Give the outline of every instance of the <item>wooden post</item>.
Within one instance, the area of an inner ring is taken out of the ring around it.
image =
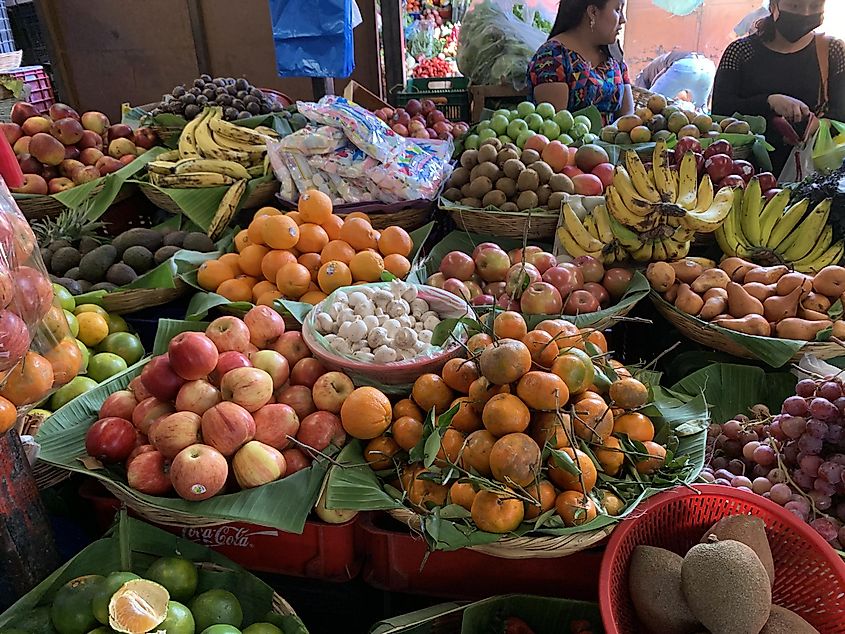
[[[385,78],[387,93],[386,98],[390,103],[395,104],[394,94],[405,89],[405,64],[404,37],[402,21],[402,7],[399,0],[382,0],[381,5],[382,27],[382,39],[384,51]]]
[[[331,95],[335,95],[334,80],[333,78],[324,78],[314,77],[312,80],[312,88],[314,95],[314,100],[317,101],[324,96]]]
[[[41,500],[32,472],[18,435],[14,429],[0,437],[0,613],[58,568],[59,560],[46,512]]]

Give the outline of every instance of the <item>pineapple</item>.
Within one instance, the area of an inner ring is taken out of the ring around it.
[[[55,218],[46,218],[34,223],[32,227],[38,241],[39,246],[43,249],[54,250],[63,246],[71,246],[78,244],[83,253],[108,240],[96,233],[105,227],[105,223],[87,219],[88,208],[84,206],[75,209],[67,209]],[[91,248],[83,248],[89,244]]]

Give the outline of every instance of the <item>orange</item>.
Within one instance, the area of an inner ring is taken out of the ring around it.
[[[402,417],[409,417],[420,422],[424,421],[425,415],[415,403],[410,398],[405,398],[396,403],[393,408],[393,413],[394,419],[398,421]]]
[[[470,387],[475,380],[479,378],[479,373],[477,365],[474,361],[457,358],[452,358],[443,367],[441,374],[444,380],[449,387],[458,392],[464,394],[468,394]]]
[[[305,222],[312,223],[321,224],[327,221],[333,210],[333,206],[331,198],[322,191],[314,189],[309,189],[300,196],[298,203],[298,210]]]
[[[569,399],[569,391],[565,382],[558,376],[549,372],[539,371],[530,371],[518,380],[517,394],[529,408],[536,410],[547,410],[556,411],[561,409]]]
[[[412,393],[412,397],[414,401],[423,411],[427,413],[434,409],[437,414],[447,411],[455,396],[451,389],[439,375],[430,373],[420,375],[413,384]]]
[[[490,452],[490,463],[492,472],[495,479],[502,483],[524,487],[534,482],[540,469],[541,457],[541,450],[535,441],[527,435],[522,433],[508,434],[496,441]]]
[[[394,439],[399,446],[405,451],[409,451],[418,444],[422,437],[423,431],[423,425],[421,421],[407,416],[402,416],[393,423],[391,430]]]
[[[350,269],[344,262],[333,260],[324,263],[318,271],[318,283],[322,291],[329,294],[338,288],[351,285],[352,283],[352,275]]]
[[[576,401],[573,407],[573,425],[575,433],[578,437],[593,443],[601,442],[608,437],[614,430],[613,414],[608,404],[599,396],[585,394],[583,398]]]
[[[526,492],[536,503],[525,502],[525,519],[534,519],[543,513],[555,507],[556,493],[553,485],[548,480],[542,480],[537,484],[533,484],[526,488]]]
[[[401,480],[403,488],[407,491],[407,496],[410,503],[415,506],[421,509],[428,510],[430,506],[441,506],[445,504],[448,493],[448,487],[420,477],[422,475],[429,472],[420,466],[407,469],[402,475]]]
[[[561,518],[566,526],[579,526],[588,523],[597,517],[597,509],[595,503],[587,496],[581,493],[574,491],[564,491],[558,495],[555,501],[555,508],[557,513]]]
[[[403,228],[396,226],[390,226],[382,231],[378,241],[378,247],[380,252],[385,256],[393,254],[397,254],[405,257],[409,256],[413,247],[413,242],[409,234]]]
[[[258,305],[274,306],[275,301],[282,298],[282,293],[275,289],[265,292],[257,298],[256,303]]]
[[[54,374],[50,362],[42,356],[30,350],[18,365],[6,372],[0,374],[0,382],[6,381],[0,391],[0,395],[18,407],[36,402],[45,396],[53,386]]]
[[[375,387],[365,386],[356,389],[346,397],[341,407],[340,415],[342,424],[346,432],[351,436],[355,438],[368,440],[380,435],[389,427],[392,419],[392,409],[389,399]]]
[[[241,252],[239,258],[239,264],[241,269],[245,274],[256,277],[262,276],[262,261],[265,256],[271,250],[264,246],[256,244],[252,244],[244,248]]]
[[[384,262],[381,256],[377,253],[373,251],[362,251],[354,255],[349,265],[352,274],[353,280],[357,281],[374,282],[381,280],[381,275],[384,270]]]
[[[4,397],[0,397],[0,434],[4,434],[12,428],[15,424],[17,416],[17,411],[15,405],[10,401]]]
[[[54,379],[54,387],[58,387],[69,382],[78,375],[82,365],[82,354],[74,339],[68,337],[57,343],[55,347],[45,353],[44,357],[49,361],[52,367]]]
[[[382,435],[371,440],[366,446],[364,450],[364,458],[375,472],[392,468],[394,464],[392,458],[400,451],[400,447],[392,438]]]
[[[633,409],[644,406],[648,399],[648,390],[645,385],[636,379],[625,377],[611,384],[609,390],[609,395],[616,406],[627,409]]]
[[[312,282],[316,283],[318,279],[318,272],[322,264],[320,253],[310,252],[301,254],[297,260],[297,261],[308,269],[311,275]]]
[[[455,481],[449,489],[449,498],[452,504],[456,504],[470,511],[471,507],[477,493],[470,482]]]
[[[244,274],[240,274],[235,277],[235,280],[239,280],[245,283],[250,287],[250,292],[254,286],[259,282],[259,278]]]
[[[517,397],[511,394],[496,394],[483,406],[482,419],[485,428],[496,436],[500,437],[510,433],[524,432],[527,428],[530,421],[530,412],[524,403]]]
[[[464,450],[461,458],[464,468],[468,470],[473,469],[483,476],[491,476],[490,453],[497,440],[497,438],[486,429],[482,429],[471,433],[466,440]]]
[[[311,276],[309,270],[299,263],[290,263],[283,266],[278,272],[276,281],[276,285],[280,292],[287,298],[298,299],[307,292],[311,282]]]
[[[530,370],[532,362],[530,353],[527,347],[520,340],[507,338],[498,340],[494,345],[483,350],[479,358],[481,374],[495,384],[504,385],[518,381],[524,374]]]
[[[341,227],[343,226],[343,219],[339,216],[332,214],[327,221],[321,224],[321,225],[329,236],[330,240],[335,240],[339,239]]]
[[[347,214],[343,217],[344,222],[352,218],[364,219],[367,223],[372,224],[371,218],[364,212],[357,211],[355,212],[351,212]]]
[[[309,290],[299,298],[299,301],[313,305],[315,305],[327,298],[327,295],[321,291],[317,290]]]
[[[531,433],[532,437],[539,446],[543,447],[547,444],[556,449],[560,449],[570,446],[570,441],[569,437],[572,433],[571,420],[569,414],[554,412],[542,412],[535,414],[532,420],[531,427]]]
[[[546,320],[537,325],[536,329],[543,330],[551,334],[558,346],[560,352],[567,352],[573,348],[583,349],[583,338],[578,328],[573,324],[562,319],[556,319],[554,320]]]
[[[469,397],[459,397],[450,405],[450,409],[456,405],[460,408],[454,415],[450,423],[451,427],[463,433],[470,433],[483,427],[480,417],[476,409],[472,407],[472,403]]]
[[[255,212],[254,217],[255,218],[263,216],[272,216],[279,215],[283,212],[275,208],[271,207],[262,207]]]
[[[457,465],[458,463],[465,438],[463,433],[451,427],[445,430],[441,439],[441,445],[436,456],[435,465],[445,468],[450,466]]]
[[[375,231],[367,221],[357,217],[346,219],[340,231],[340,239],[345,241],[358,251],[370,248],[374,250],[377,246],[377,239]]]
[[[303,222],[301,215],[298,211],[290,211],[284,215],[293,220],[297,225],[301,225]]]
[[[248,230],[244,229],[237,234],[234,239],[234,245],[237,252],[239,252],[245,247],[252,243],[250,242],[248,235]]]
[[[627,435],[629,439],[639,441],[644,443],[653,440],[654,436],[654,427],[652,421],[647,417],[639,413],[628,413],[616,418],[613,425],[613,433],[618,435],[623,434]]]
[[[621,442],[616,438],[612,436],[604,440],[603,444],[597,447],[593,447],[593,454],[600,464],[603,470],[607,475],[614,476],[619,473],[624,463],[625,455],[622,450]]]
[[[586,342],[589,342],[596,346],[601,352],[606,354],[608,351],[608,343],[604,334],[598,330],[590,328],[585,328],[580,330],[583,337],[584,337]]]
[[[595,369],[589,356],[581,350],[570,348],[567,352],[558,356],[552,364],[551,371],[563,379],[567,386],[571,395],[576,395],[585,392],[592,384],[595,377]]]
[[[597,479],[597,470],[591,459],[580,450],[567,447],[559,451],[566,453],[579,471],[580,475],[571,474],[567,469],[557,466],[554,455],[549,458],[548,478],[558,487],[565,490],[584,492],[589,493],[595,486]]]
[[[652,441],[647,441],[643,443],[650,457],[641,459],[636,465],[636,468],[639,473],[645,475],[650,475],[662,468],[665,462],[666,453],[666,449],[662,446]]]
[[[252,244],[266,244],[263,233],[263,229],[270,216],[262,215],[264,216],[256,216],[247,228],[247,233],[249,240]]]
[[[304,223],[299,226],[299,239],[296,245],[297,249],[303,253],[315,253],[319,254],[329,241],[328,233],[319,225],[311,223]]]
[[[242,279],[231,279],[223,282],[218,288],[216,292],[230,301],[235,302],[249,302],[252,298],[252,290],[248,283]]]
[[[217,260],[231,267],[235,275],[238,275],[244,272],[240,269],[239,260],[239,253],[227,253],[223,255]]]
[[[277,290],[274,283],[270,281],[266,280],[262,280],[257,283],[252,289],[253,300],[257,302],[257,301],[264,293]]]
[[[208,291],[215,291],[224,281],[233,279],[236,274],[230,266],[219,260],[207,260],[201,264],[197,271],[197,281],[202,288]]]
[[[261,228],[261,233],[264,243],[273,248],[278,249],[288,249],[296,246],[299,238],[299,227],[290,217],[280,215],[276,216],[264,217],[266,218]]]
[[[510,532],[516,530],[524,519],[524,506],[522,501],[510,492],[496,492],[483,490],[478,492],[473,501],[471,508],[472,520],[480,530],[498,534]]]
[[[296,257],[288,250],[272,250],[265,254],[261,263],[261,271],[265,279],[275,283],[279,269],[286,264],[293,263],[297,261]]]
[[[407,276],[411,269],[411,264],[409,260],[401,255],[395,254],[391,254],[384,257],[384,268],[396,277],[401,279]]]
[[[528,347],[533,363],[546,369],[551,368],[558,354],[558,349],[556,343],[552,340],[552,335],[545,331],[541,330],[533,330],[520,339]]]
[[[322,261],[337,260],[349,264],[356,252],[349,244],[341,240],[333,239],[322,249],[321,254]]]
[[[467,350],[471,355],[475,355],[481,352],[485,348],[493,344],[493,339],[489,334],[483,333],[478,333],[469,338],[467,342]]]

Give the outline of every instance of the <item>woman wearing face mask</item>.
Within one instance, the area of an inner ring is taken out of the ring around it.
[[[823,22],[825,0],[771,0],[770,7],[771,14],[758,22],[754,33],[733,42],[724,52],[715,80],[713,98],[713,113],[730,116],[736,113],[765,116],[771,120],[775,117],[784,117],[800,135],[805,131],[810,114],[845,121],[845,45],[842,41],[814,33]],[[788,157],[790,149],[776,127],[768,125],[767,138],[776,149],[771,157],[774,168],[780,172]]]
[[[625,21],[623,0],[560,0],[557,16],[548,41],[539,48],[528,65],[528,77],[534,102],[549,102],[558,110],[576,111],[592,105],[598,108],[607,122],[635,111],[627,67],[620,54],[611,52],[611,46],[618,50],[615,44]]]

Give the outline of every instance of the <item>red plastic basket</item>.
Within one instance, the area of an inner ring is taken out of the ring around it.
[[[685,488],[679,488],[659,494],[640,505],[634,515],[621,523],[612,534],[601,566],[599,593],[603,623],[607,634],[635,634],[645,630],[638,621],[628,592],[628,567],[633,550],[638,544],[665,548],[681,555],[700,540],[705,530],[721,518],[738,514],[751,514],[764,520],[774,560],[776,577],[773,592],[773,602],[799,614],[823,634],[845,633],[845,565],[835,552],[811,527],[783,508],[758,495],[719,485],[695,485],[700,494]]]

